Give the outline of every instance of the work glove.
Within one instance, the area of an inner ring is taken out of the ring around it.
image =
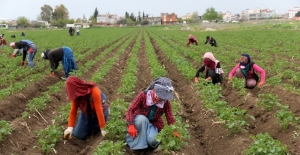
[[[53,71],[52,73],[51,71],[50,76],[54,77],[55,75]]]
[[[138,134],[136,129],[134,125],[132,124],[128,126],[128,134],[134,139]]]
[[[69,127],[64,131],[64,135],[63,138],[66,139],[70,139],[72,135],[73,129],[73,127]]]
[[[232,79],[233,78],[228,78],[228,79],[227,83],[230,84]]]
[[[199,82],[199,78],[197,77],[196,76],[194,80],[196,84],[197,83]]]
[[[14,58],[16,56],[13,54],[12,53],[11,58]]]
[[[107,132],[102,129],[101,132],[101,134],[104,138],[107,133]]]
[[[33,49],[31,48],[30,47],[28,51],[31,53],[33,53]]]
[[[265,82],[260,82],[256,85],[259,87],[261,87],[264,83]]]
[[[173,134],[177,137],[181,139],[181,135],[176,131],[174,131]]]
[[[22,61],[20,65],[23,66],[24,65],[24,61]]]

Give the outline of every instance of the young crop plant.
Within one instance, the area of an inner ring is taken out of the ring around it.
[[[164,127],[156,136],[155,139],[159,142],[161,143],[158,147],[163,150],[164,154],[170,154],[171,150],[176,151],[180,150],[180,149],[182,145],[186,145],[188,144],[185,140],[189,139],[190,137],[188,130],[186,129],[188,126],[188,124],[185,124],[181,122],[177,122],[173,125],[165,126]],[[176,131],[180,134],[176,136],[174,132],[174,131]]]
[[[259,94],[258,97],[259,99],[258,106],[260,106],[264,108],[264,110],[269,111],[277,108],[281,106],[281,105],[278,100],[278,97],[271,94]]]
[[[125,115],[127,108],[129,105],[129,103],[124,101],[125,100],[114,100],[110,105],[110,113],[109,120],[106,126],[107,131],[109,131],[106,136],[106,138],[111,139],[111,140],[115,138],[120,139],[125,139],[125,134],[127,130],[126,128]]]
[[[289,124],[294,125],[298,125],[299,123],[299,117],[297,117],[290,111],[285,108],[281,108],[281,110],[280,110],[275,113],[275,117],[277,118],[280,125],[283,130],[289,129],[288,128]]]
[[[41,146],[42,151],[44,154],[48,154],[54,147],[57,142],[61,140],[63,130],[62,126],[61,126],[52,125],[48,127],[48,128],[37,131],[38,142]],[[36,145],[35,148],[37,147]]]
[[[279,140],[274,140],[269,134],[269,133],[261,133],[255,136],[250,136],[250,138],[254,139],[254,141],[249,147],[247,150],[244,150],[244,154],[247,155],[290,155],[287,151],[287,147],[286,145],[282,145]]]
[[[95,149],[93,154],[91,155],[101,155],[99,154],[106,155],[121,155],[125,154],[126,149],[125,151],[124,146],[127,144],[122,141],[112,142],[114,141],[111,141],[105,140],[101,142]]]
[[[11,134],[13,130],[11,126],[10,127],[10,122],[8,121],[1,120],[0,123],[0,141],[2,141],[6,139],[4,138],[6,135],[10,135]]]
[[[249,124],[245,119],[249,117],[250,118],[253,120],[255,120],[256,119],[252,116],[245,113],[248,111],[242,109],[234,108],[233,108],[228,107],[223,109],[218,117],[219,118],[225,121],[225,128],[230,130],[233,133],[238,133],[242,131],[244,125],[245,126],[249,126]]]
[[[240,96],[245,96],[247,93],[245,87],[245,80],[240,78],[233,78],[231,84],[233,88],[238,89],[237,95],[238,94]]]

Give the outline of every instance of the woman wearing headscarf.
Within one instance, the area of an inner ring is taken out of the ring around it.
[[[155,136],[163,129],[164,125],[163,118],[162,120],[162,115],[165,114],[168,125],[175,124],[175,119],[172,112],[172,108],[170,102],[173,98],[173,93],[174,89],[170,79],[163,77],[161,77],[154,80],[147,89],[139,93],[131,104],[128,108],[126,112],[126,120],[128,128],[128,133],[126,136],[126,141],[131,150],[136,150],[148,148],[148,147],[153,148],[157,147],[160,143],[155,140]],[[175,130],[174,135],[180,136]]]
[[[238,78],[244,78],[245,80],[245,88],[253,89],[256,85],[259,87],[261,87],[265,82],[266,73],[265,72],[263,69],[253,62],[248,54],[242,54],[240,58],[240,62],[233,68],[229,74],[228,79],[228,83],[230,83],[234,75],[235,76]],[[261,75],[261,79],[259,83],[258,84],[259,78],[257,75],[257,72]]]
[[[12,42],[10,43],[10,47],[14,49],[14,51],[12,55],[11,54],[11,58],[13,58],[18,55],[23,55],[22,62],[21,61],[21,66],[23,66],[26,58],[27,53],[28,55],[28,65],[32,68],[34,67],[34,63],[33,60],[37,52],[37,48],[35,44],[32,41],[28,40],[22,40],[18,42]]]
[[[198,47],[198,43],[196,37],[191,34],[189,34],[188,39],[187,47],[189,44],[196,44]]]
[[[95,83],[91,82],[88,83],[74,76],[70,76],[66,82],[66,89],[68,97],[68,100],[72,101],[72,103],[68,120],[68,128],[64,132],[64,138],[69,139],[72,135],[77,138],[83,140],[89,136],[97,134],[100,130],[104,137],[106,133],[104,130],[106,123],[108,120],[108,113],[109,115],[108,105],[106,102],[106,97],[96,85]],[[74,126],[77,114],[77,109],[80,108],[80,112],[75,129],[74,130]]]
[[[199,81],[199,76],[201,71],[201,73],[204,72],[205,74],[205,78],[206,82],[208,82],[212,81],[213,84],[218,84],[222,83],[223,79],[223,77],[222,77],[224,73],[221,67],[219,60],[216,60],[214,56],[211,52],[206,52],[203,57],[203,64],[201,68],[199,69],[198,70],[195,76],[195,82],[198,83]]]
[[[68,47],[64,46],[59,48],[58,48],[51,51],[49,50],[45,50],[41,55],[42,58],[50,61],[51,69],[50,77],[51,76],[55,76],[54,73],[54,71],[58,68],[60,60],[61,62],[62,60],[62,65],[65,73],[65,77],[60,77],[64,80],[66,80],[68,77],[70,72],[75,71],[76,69],[76,65],[72,50]]]

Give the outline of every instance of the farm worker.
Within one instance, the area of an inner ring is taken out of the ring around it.
[[[68,120],[68,128],[64,132],[64,138],[67,139],[71,138],[71,135],[81,140],[85,139],[89,136],[97,134],[100,130],[103,137],[107,133],[104,130],[106,123],[108,119],[109,110],[108,105],[106,102],[106,97],[96,85],[95,83],[91,82],[86,82],[74,76],[70,76],[66,82],[66,89],[68,97],[68,100],[72,101],[71,107]],[[75,129],[74,126],[76,119],[78,107],[80,109],[80,113],[77,122]]]
[[[228,84],[230,83],[234,75],[235,76],[238,78],[244,78],[245,80],[245,88],[253,89],[256,85],[259,87],[261,87],[265,82],[265,80],[266,74],[264,70],[253,62],[248,54],[242,54],[240,58],[240,62],[233,68],[229,74],[228,79]],[[261,75],[261,79],[259,83],[258,84],[259,78],[257,72]]]
[[[71,28],[70,26],[69,31],[70,36],[72,36],[72,30],[73,32],[72,27]]]
[[[170,102],[173,98],[173,93],[174,89],[172,86],[171,80],[165,77],[159,77],[152,81],[149,87],[145,90],[139,93],[128,108],[126,112],[126,120],[128,129],[128,133],[126,136],[126,141],[129,146],[131,150],[136,150],[148,148],[148,147],[153,148],[157,147],[160,144],[155,139],[156,134],[162,130],[164,126],[164,123],[161,115],[165,114],[168,125],[175,123],[175,119],[172,112],[172,108]],[[178,132],[174,131],[174,135],[180,137]]]
[[[60,61],[62,61],[62,65],[65,73],[65,77],[60,77],[64,80],[66,80],[68,77],[70,72],[75,71],[76,69],[76,65],[72,50],[68,47],[64,46],[55,49],[51,51],[48,49],[44,51],[41,55],[42,58],[50,61],[51,71],[50,76],[55,76],[54,72],[58,67]]]
[[[198,43],[196,37],[191,34],[189,34],[187,46],[190,44],[196,44],[198,47]]]
[[[222,83],[223,79],[223,75],[224,73],[221,67],[219,60],[217,60],[211,52],[206,52],[203,57],[203,64],[200,69],[199,68],[195,76],[195,82],[198,83],[199,81],[199,76],[200,72],[204,72],[205,74],[205,81],[208,82],[212,81],[213,84],[218,84]]]
[[[4,35],[3,33],[0,37],[0,46],[4,46],[7,45],[6,38],[5,40]]]
[[[208,43],[212,45],[210,46],[214,46],[217,47],[217,43],[215,39],[213,37],[207,36],[206,39],[205,45],[206,44]]]
[[[34,63],[33,60],[37,52],[37,48],[35,44],[32,41],[28,40],[22,40],[18,42],[11,42],[10,45],[14,50],[13,54],[10,56],[13,58],[18,55],[23,55],[22,62],[21,61],[21,66],[25,65],[24,64],[25,58],[26,60],[26,56],[28,53],[28,65],[32,68],[34,67]]]
[[[79,36],[80,34],[79,26],[77,26],[76,29],[76,35]]]

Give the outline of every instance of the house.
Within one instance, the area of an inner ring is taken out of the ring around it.
[[[36,20],[38,21],[31,21],[31,25],[40,25],[45,27],[49,27],[51,25],[47,22],[49,21],[42,21]]]
[[[232,21],[232,19],[231,16],[232,18],[231,12],[227,11],[223,14],[223,22],[228,22]]]
[[[295,7],[292,9],[288,10],[288,18],[290,19],[294,18],[296,13],[299,11],[300,11],[300,7]]]
[[[269,19],[279,16],[277,15],[275,10],[265,9],[255,9],[251,10],[249,9],[245,9],[247,10],[243,10],[242,13],[241,18],[244,20],[260,20]]]
[[[182,16],[182,20],[186,20],[192,17],[192,14],[190,13],[185,14],[187,15]]]
[[[147,19],[147,17],[143,19],[148,21],[148,25],[161,25],[161,17],[149,17]]]
[[[174,24],[178,23],[177,19],[177,15],[174,13],[169,14],[167,13],[161,13],[161,24],[163,25],[170,24]]]
[[[102,15],[98,15],[97,18],[97,25],[100,25],[105,26],[115,24],[119,19],[118,15],[116,14],[110,14],[109,13]]]

